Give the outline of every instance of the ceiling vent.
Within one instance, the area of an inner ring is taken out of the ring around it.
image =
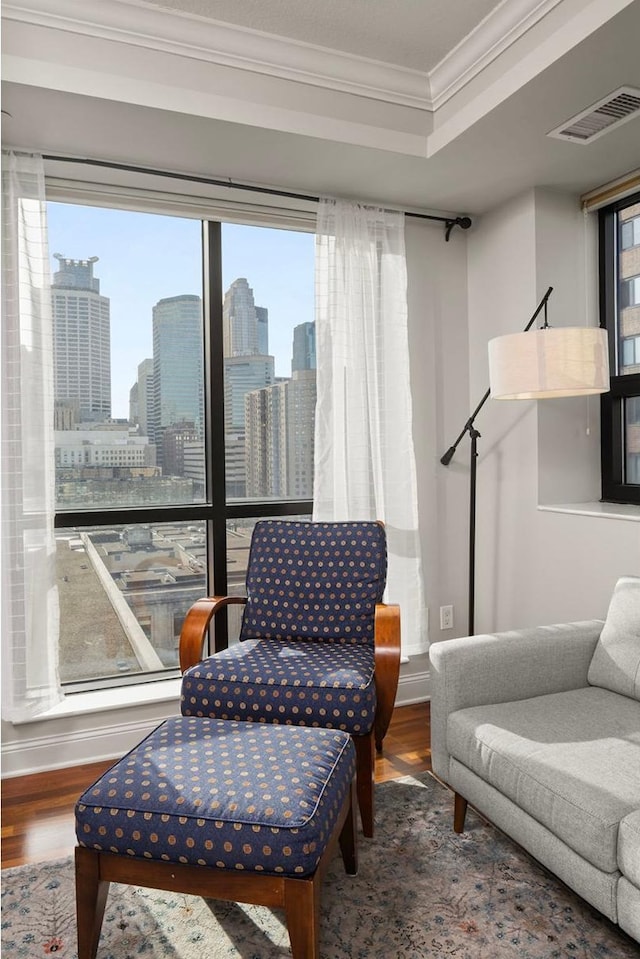
[[[577,143],[588,143],[636,116],[640,116],[640,90],[630,87],[622,87],[612,93],[551,131],[546,135]]]

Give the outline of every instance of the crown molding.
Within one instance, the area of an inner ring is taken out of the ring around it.
[[[421,110],[430,110],[428,77],[426,73],[293,40],[177,11],[168,11],[140,0],[34,0],[23,3],[10,0],[2,5],[3,19],[121,43],[305,84]]]
[[[143,0],[30,0],[5,0],[2,5],[2,19],[50,28],[82,36],[88,36],[209,63],[428,112],[436,112],[549,14],[569,0],[504,0],[431,71],[424,72],[175,10],[170,11]]]
[[[534,26],[565,0],[508,0],[497,7],[435,67],[429,73],[431,104],[433,110],[440,108]]]

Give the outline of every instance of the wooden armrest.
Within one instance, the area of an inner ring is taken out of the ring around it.
[[[398,605],[377,604],[375,610],[374,640],[375,644],[375,679],[377,703],[375,722],[375,732],[376,746],[380,751],[393,711],[399,678],[400,664],[400,609]]]
[[[194,665],[202,659],[202,652],[208,626],[213,616],[223,608],[233,604],[246,604],[246,597],[240,596],[227,596],[223,597],[207,597],[199,599],[190,607],[184,620],[180,635],[179,648],[179,656],[180,668],[182,672]]]

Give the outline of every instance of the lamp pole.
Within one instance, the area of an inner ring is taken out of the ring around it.
[[[448,466],[455,454],[456,450],[464,435],[468,432],[470,439],[470,482],[469,521],[469,579],[468,602],[468,635],[474,635],[475,589],[475,537],[476,515],[477,461],[478,456],[477,441],[481,436],[474,425],[475,419],[491,394],[488,388],[482,398],[468,419],[454,443],[439,460],[444,466]],[[553,288],[549,287],[523,331],[527,332],[534,323],[542,309],[546,309],[546,305]]]

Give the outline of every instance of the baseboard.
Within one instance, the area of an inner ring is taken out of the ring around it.
[[[2,744],[2,778],[8,778],[53,770],[105,760],[116,759],[124,755],[146,736],[166,717],[160,716],[150,720],[123,722],[97,728],[93,727],[85,730],[77,730]]]
[[[396,706],[403,706],[430,700],[430,670],[423,671],[404,676],[400,676],[396,698],[395,702]]]
[[[176,712],[175,702],[169,701],[164,703],[158,703],[153,717],[105,725],[93,723],[84,729],[73,729],[48,735],[42,735],[13,742],[5,742],[2,747],[2,778],[8,778],[64,768],[121,757],[157,726],[159,722]],[[397,707],[429,700],[429,684],[430,674],[428,670],[400,677],[396,702]]]

